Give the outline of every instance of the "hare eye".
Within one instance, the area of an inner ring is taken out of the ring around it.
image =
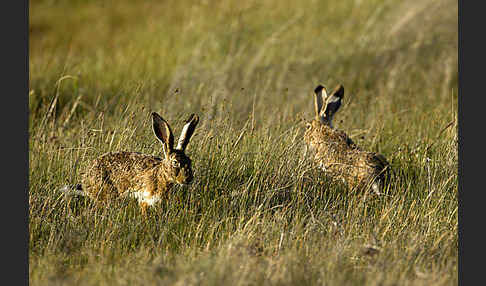
[[[179,163],[178,161],[174,160],[172,162],[172,166],[178,168],[180,164]]]

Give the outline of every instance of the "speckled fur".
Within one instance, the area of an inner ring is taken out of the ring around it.
[[[196,115],[188,137],[182,147],[173,148],[173,137],[169,143],[169,139],[159,138],[164,146],[164,159],[150,155],[133,152],[127,152],[107,153],[97,158],[89,165],[85,169],[82,175],[81,187],[84,194],[94,199],[99,202],[105,202],[111,199],[124,196],[133,197],[137,198],[144,214],[146,213],[146,208],[162,199],[166,198],[171,188],[174,184],[189,184],[193,179],[193,174],[191,164],[191,160],[185,155],[184,150],[198,121]],[[167,126],[168,132],[172,138],[172,133],[166,122],[160,118]],[[185,135],[183,130],[181,137]]]
[[[134,152],[120,152],[116,153],[108,153],[96,158],[93,162],[86,170],[82,177],[82,186],[87,195],[94,198],[103,200],[108,199],[112,196],[118,196],[128,192],[146,191],[153,195],[161,195],[165,196],[172,186],[178,179],[182,183],[185,176],[190,173],[191,165],[189,158],[177,153],[173,153],[168,160],[157,157]],[[178,169],[173,168],[169,162],[176,158],[184,168]]]
[[[351,188],[360,189],[367,186],[371,186],[375,192],[379,193],[382,189],[384,180],[388,174],[389,164],[382,155],[362,150],[350,139],[344,131],[333,129],[330,125],[330,121],[318,116],[307,125],[307,129],[304,135],[304,139],[310,151],[314,161],[326,174],[335,179],[343,181]]]

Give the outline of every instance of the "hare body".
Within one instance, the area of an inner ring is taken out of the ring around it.
[[[342,181],[352,188],[360,188],[371,186],[376,193],[380,193],[383,188],[384,182],[388,173],[389,165],[384,156],[372,152],[364,151],[359,147],[349,138],[345,132],[332,128],[332,120],[334,115],[340,107],[342,98],[344,94],[344,88],[340,85],[328,96],[324,86],[318,86],[315,91],[316,118],[307,124],[307,129],[304,135],[304,139],[309,149],[312,153],[313,160],[325,173],[331,177]]]
[[[137,198],[144,214],[146,213],[146,208],[153,205],[165,197],[174,184],[188,184],[192,182],[193,176],[191,161],[185,154],[185,149],[194,131],[199,119],[196,115],[192,114],[183,128],[177,147],[173,148],[174,142],[172,132],[167,122],[156,113],[152,113],[153,129],[155,135],[161,142],[163,146],[164,158],[135,152],[127,152],[107,153],[95,159],[85,170],[82,175],[81,188],[83,194],[99,201],[105,201],[113,198],[127,196]]]
[[[139,202],[149,205],[153,205],[166,195],[175,182],[184,184],[185,180],[192,181],[192,174],[190,170],[190,160],[186,162],[178,174],[173,174],[169,161],[157,157],[134,152],[120,152],[118,153],[108,153],[96,158],[93,162],[86,170],[82,177],[82,187],[86,194],[91,197],[96,199],[105,200],[122,195],[125,195],[137,198]],[[178,159],[182,161],[186,158],[183,157]]]

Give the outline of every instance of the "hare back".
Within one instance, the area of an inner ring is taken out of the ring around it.
[[[82,183],[83,189],[89,195],[98,199],[105,199],[111,196],[117,196],[129,192],[139,192],[151,194],[155,192],[157,185],[156,179],[158,168],[163,162],[162,158],[135,152],[123,152],[113,153],[109,152],[95,159],[85,170],[82,176]],[[143,196],[148,198],[148,195]]]
[[[370,152],[363,151],[342,131],[333,129],[327,125],[317,124],[312,124],[303,137],[314,154],[314,160],[328,175],[345,182],[351,186],[356,186],[365,184],[379,175],[386,166],[388,164],[383,156]]]
[[[383,156],[379,154],[372,152],[365,151],[361,151],[360,154],[357,154],[355,167],[348,174],[350,182],[354,179],[354,185],[362,187],[362,186],[370,183],[371,182],[383,182],[388,173],[389,168],[389,164]]]

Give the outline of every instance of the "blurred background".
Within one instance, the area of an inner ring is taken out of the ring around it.
[[[393,124],[398,119],[429,125],[427,114],[456,110],[458,61],[457,48],[458,32],[457,1],[446,0],[372,1],[267,1],[124,1],[50,1],[32,0],[30,4],[30,101],[31,120],[42,110],[48,108],[57,94],[56,115],[62,117],[63,109],[70,110],[77,98],[81,97],[74,113],[75,118],[100,109],[114,115],[118,108],[136,101],[171,118],[177,118],[179,114],[203,110],[202,122],[220,119],[223,108],[231,114],[228,121],[243,121],[252,113],[257,114],[256,121],[265,125],[312,114],[311,90],[320,82],[330,89],[339,83],[345,86],[345,105],[340,116],[343,127],[360,129]],[[62,83],[56,83],[66,75],[71,78]]]

